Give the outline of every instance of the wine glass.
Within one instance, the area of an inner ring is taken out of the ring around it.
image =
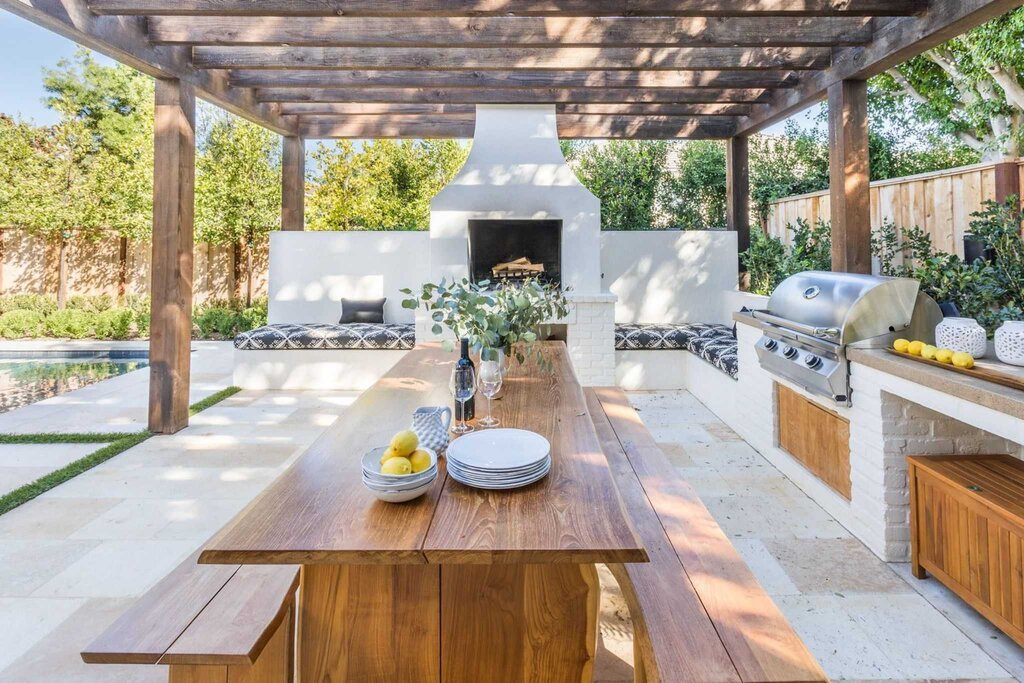
[[[487,399],[488,408],[486,417],[480,420],[479,423],[482,427],[495,427],[500,425],[500,421],[493,417],[491,403],[492,398],[497,395],[501,388],[502,384],[502,373],[499,361],[482,361],[479,374],[479,390]]]
[[[465,404],[476,392],[476,376],[472,366],[460,366],[453,370],[450,382],[450,391],[452,395],[461,405],[461,423],[454,426],[451,431],[456,434],[463,434],[473,431],[473,427],[466,424],[465,415]]]

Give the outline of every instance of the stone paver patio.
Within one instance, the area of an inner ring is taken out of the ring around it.
[[[246,391],[194,417],[190,427],[175,436],[153,438],[0,518],[0,681],[165,681],[166,672],[157,667],[103,667],[82,665],[77,652],[141,594],[216,531],[293,461],[358,395],[352,393]],[[893,680],[1014,681],[1024,676],[1024,652],[933,581],[913,580],[904,565],[885,565],[688,393],[652,393],[631,395],[644,420],[678,469],[693,485],[766,588],[834,680]],[[77,431],[131,431],[144,426],[147,371],[139,371],[0,416],[0,432]],[[597,681],[631,681],[631,652],[629,615],[608,572],[601,572],[607,585],[602,606],[601,643]],[[228,344],[201,344],[194,355],[193,402],[228,385],[231,358]],[[61,454],[50,450],[45,456],[46,464]],[[25,450],[17,458],[19,464],[32,455]]]

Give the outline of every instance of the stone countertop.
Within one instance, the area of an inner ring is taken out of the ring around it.
[[[863,365],[891,375],[994,410],[1024,421],[1024,392],[979,378],[972,377],[891,354],[886,349],[860,349],[850,347],[846,352],[851,363]],[[748,313],[733,313],[733,319],[737,322],[757,327],[761,325]]]
[[[975,403],[1024,421],[1024,392],[979,378],[972,377],[894,355],[883,349],[861,349],[851,348],[846,351],[851,362],[860,364],[970,402]]]

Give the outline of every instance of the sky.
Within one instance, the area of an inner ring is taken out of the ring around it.
[[[49,125],[57,122],[57,115],[43,105],[42,100],[45,94],[42,85],[42,69],[56,65],[58,59],[72,57],[77,47],[75,43],[31,23],[4,10],[0,10],[0,113],[19,116],[40,125]],[[767,129],[771,133],[782,133],[782,123]],[[798,115],[798,121],[805,122],[809,120],[809,114]]]

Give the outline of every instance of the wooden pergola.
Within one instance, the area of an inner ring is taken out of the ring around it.
[[[547,103],[557,105],[559,134],[564,138],[721,139],[728,140],[728,224],[738,233],[741,251],[749,242],[748,136],[826,97],[829,102],[834,269],[853,272],[871,271],[866,79],[1020,5],[1024,0],[0,0],[1,7],[156,78],[150,429],[168,434],[187,426],[191,319],[195,100],[197,96],[284,136],[282,227],[287,230],[303,230],[305,138],[472,138],[476,103]],[[1009,185],[1016,166],[1005,166],[997,183]]]

